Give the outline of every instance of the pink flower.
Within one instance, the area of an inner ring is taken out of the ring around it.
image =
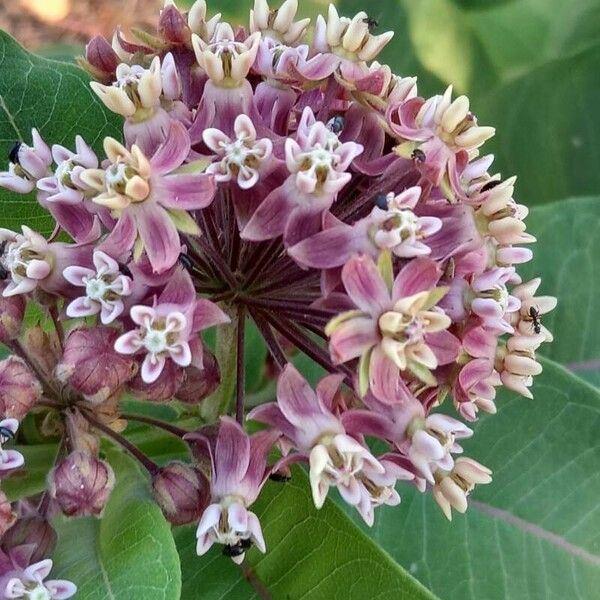
[[[49,168],[52,162],[52,155],[50,149],[41,137],[37,129],[32,129],[33,147],[17,141],[10,153],[10,163],[8,172],[0,172],[0,187],[22,194],[27,194],[35,189],[37,181],[49,175]]]
[[[257,498],[270,472],[267,466],[268,453],[279,436],[277,432],[261,432],[249,437],[236,421],[227,417],[222,417],[220,423],[216,440],[211,440],[198,433],[187,435],[186,439],[197,440],[206,444],[212,467],[212,476],[210,480],[211,494],[211,504],[204,510],[197,529],[197,555],[204,555],[215,542],[225,546],[224,553],[238,563],[242,562],[246,549],[253,544],[262,552],[267,551],[258,517],[248,509]]]
[[[50,580],[44,581],[49,575],[53,565],[52,560],[46,559],[28,566],[22,570],[18,570],[16,574],[9,579],[3,591],[4,597],[12,599],[22,598],[33,600],[38,599],[65,600],[74,596],[77,592],[77,588],[72,582],[64,580]]]
[[[66,309],[67,316],[74,318],[90,316],[100,313],[100,317],[103,324],[109,324],[122,314],[124,310],[123,299],[132,293],[132,278],[122,274],[118,262],[103,252],[98,250],[94,252],[93,259],[95,269],[75,266],[69,266],[63,271],[63,275],[68,282],[77,287],[85,287],[85,295],[77,298],[70,303]]]
[[[388,249],[395,255],[402,258],[410,258],[429,255],[431,251],[426,240],[442,228],[442,220],[433,216],[418,217],[413,211],[421,194],[421,188],[416,186],[406,190],[397,196],[393,193],[381,197],[384,207],[375,206],[369,216],[356,222],[353,227],[332,219],[332,226],[302,241],[289,249],[289,253],[300,263],[315,268],[330,268],[344,265],[353,254],[363,253],[377,259],[381,251]]]
[[[52,150],[52,157],[57,166],[53,175],[40,179],[37,183],[37,188],[45,193],[47,202],[61,202],[74,205],[84,201],[84,192],[90,188],[79,178],[84,169],[94,169],[98,167],[98,160],[96,155],[79,134],[76,138],[76,152],[71,151],[61,145],[53,145]]]
[[[262,163],[268,161],[271,156],[273,148],[272,140],[266,138],[257,140],[256,130],[250,118],[246,115],[239,115],[236,119],[234,125],[235,140],[219,130],[214,128],[206,129],[203,133],[204,142],[217,156],[218,161],[211,164],[207,169],[207,173],[213,174],[217,182],[227,182],[235,179],[241,189],[251,189],[259,180]]]
[[[14,438],[19,426],[18,420],[13,418],[0,420],[0,471],[15,469],[23,466],[25,461],[23,455],[19,452],[15,450],[4,450],[1,445]]]
[[[190,234],[198,234],[198,227],[187,212],[206,207],[212,202],[215,190],[215,182],[211,175],[200,173],[176,173],[190,153],[190,140],[184,126],[176,121],[171,121],[167,138],[149,160],[135,144],[129,150],[112,138],[106,138],[104,145],[110,164],[105,170],[89,169],[81,173],[81,179],[99,193],[91,199],[97,204],[108,208],[119,219],[110,237],[119,241],[118,254],[130,252],[139,237],[141,243],[138,248],[144,248],[155,273],[164,272],[174,265],[181,250],[178,230]]]
[[[496,394],[495,387],[501,385],[499,375],[495,370],[492,361],[486,358],[477,358],[467,363],[460,371],[453,388],[454,403],[462,417],[470,421],[476,420],[478,411],[482,410],[487,413],[496,414],[496,407],[494,401]]]
[[[345,501],[356,508],[367,523],[373,525],[373,508],[382,504],[398,504],[401,500],[393,488],[398,479],[413,479],[412,474],[389,462],[379,462],[363,444],[349,434],[345,427],[345,418],[351,419],[352,431],[359,431],[362,424],[360,416],[354,417],[351,411],[339,417],[332,412],[333,401],[341,382],[342,376],[332,375],[321,380],[315,392],[293,366],[287,365],[278,380],[277,402],[259,406],[249,414],[249,418],[265,423],[282,432],[288,442],[300,454],[292,454],[281,461],[281,465],[301,459],[309,461],[311,490],[315,507],[322,508],[330,487],[336,487]]]
[[[10,279],[2,293],[4,297],[30,293],[39,286],[49,293],[61,293],[67,296],[71,290],[69,285],[63,278],[62,274],[67,265],[75,263],[84,265],[90,262],[91,254],[91,248],[86,245],[71,245],[60,242],[47,242],[45,238],[38,233],[23,225],[21,234],[5,229],[0,229],[0,267],[6,271]]]
[[[357,308],[341,314],[330,322],[325,331],[330,338],[330,353],[335,363],[339,364],[360,357],[359,386],[362,395],[370,388],[374,395],[384,401],[394,401],[398,396],[398,384],[400,372],[408,370],[425,381],[432,381],[431,370],[454,361],[458,353],[458,340],[446,330],[451,324],[450,318],[440,309],[435,306],[447,290],[436,287],[440,274],[434,262],[424,258],[411,261],[400,271],[390,290],[372,259],[366,256],[355,256],[346,263],[342,272],[342,279],[348,295]]]
[[[509,294],[506,284],[513,277],[515,272],[514,268],[495,268],[476,276],[471,285],[475,296],[471,302],[471,310],[481,318],[483,327],[498,333],[513,333],[513,328],[510,323],[511,314],[519,310],[521,302],[518,298]]]
[[[141,375],[144,383],[154,383],[163,371],[166,361],[170,360],[180,366],[185,367],[192,365],[202,368],[202,346],[197,335],[200,330],[230,321],[228,317],[214,304],[207,300],[197,298],[192,282],[187,272],[180,268],[156,301],[153,307],[138,305],[131,308],[130,316],[137,328],[119,337],[115,343],[115,349],[122,354],[134,354],[143,353],[145,356],[142,364]]]
[[[305,222],[314,222],[318,224],[320,215],[331,206],[340,190],[347,184],[351,177],[347,170],[352,162],[362,151],[362,146],[353,142],[342,143],[334,132],[326,127],[324,123],[316,120],[311,110],[307,108],[303,113],[295,139],[287,138],[285,145],[286,164],[291,176],[279,187],[275,189],[261,204],[242,232],[242,238],[250,240],[261,240],[274,238],[282,234],[287,238],[292,240],[298,233],[293,229],[302,229]]]

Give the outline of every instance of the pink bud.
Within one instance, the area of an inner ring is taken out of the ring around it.
[[[119,58],[109,42],[103,36],[94,36],[86,46],[86,60],[98,71],[108,79],[112,79],[117,67],[120,62]]]
[[[184,372],[185,375],[183,383],[177,393],[177,399],[187,403],[198,403],[205,399],[216,390],[220,383],[221,379],[218,364],[213,354],[204,349],[203,358],[203,369],[201,370],[194,367],[188,367]]]
[[[51,337],[39,326],[26,329],[25,338],[25,342],[29,355],[33,357],[42,370],[48,373],[52,372],[60,359],[61,351],[56,336]]]
[[[17,295],[6,298],[0,296],[0,342],[4,343],[8,343],[19,335],[25,310],[25,301],[22,295]]]
[[[14,525],[9,529],[2,539],[2,547],[7,553],[10,549],[26,545],[30,545],[36,547],[31,557],[31,562],[34,563],[44,559],[52,554],[56,545],[57,539],[57,534],[50,524],[48,520],[38,515],[30,515],[18,519]]]
[[[209,501],[209,483],[205,476],[197,469],[192,468],[182,463],[172,463],[160,469],[153,479],[152,483],[153,493],[165,516],[174,525],[185,525],[199,520]]]
[[[177,393],[184,379],[184,369],[175,364],[173,361],[166,361],[164,368],[160,376],[154,383],[148,384],[143,381],[140,372],[129,384],[130,390],[136,395],[146,401],[157,402],[167,402],[173,399]]]
[[[5,418],[11,418],[22,419],[40,398],[42,394],[42,387],[29,368],[22,359],[12,356],[0,362],[0,414]]]
[[[161,11],[158,26],[159,34],[168,41],[174,43],[189,43],[191,38],[191,33],[186,20],[177,7],[171,4],[167,6]]]
[[[54,468],[49,477],[49,491],[51,495],[58,503],[64,514],[68,516],[78,516],[97,515],[101,513],[107,502],[115,482],[115,476],[110,465],[87,452],[75,451],[70,454]]]
[[[4,537],[5,533],[9,530],[14,523],[16,519],[16,515],[13,511],[10,503],[4,493],[0,490],[0,540],[1,538],[4,545]]]
[[[101,403],[114,394],[135,375],[137,368],[135,360],[131,357],[117,353],[114,348],[114,344],[119,334],[116,329],[100,327],[78,329],[71,332],[66,341],[63,358],[56,370],[56,375],[61,381],[69,383],[89,401],[95,404]]]

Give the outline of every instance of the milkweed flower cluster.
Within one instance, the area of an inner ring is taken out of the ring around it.
[[[95,149],[78,136],[72,149],[47,145],[38,130],[14,147],[0,185],[19,194],[34,192],[57,226],[50,237],[25,225],[21,231],[0,230],[0,335],[14,354],[0,363],[1,477],[23,468],[23,455],[10,447],[20,423],[33,412],[45,414],[41,434],[62,439],[35,518],[44,519],[50,506],[68,515],[102,515],[116,479],[111,467],[99,453],[99,437],[106,437],[129,452],[149,472],[156,501],[172,524],[197,523],[198,555],[221,543],[225,554],[239,563],[252,545],[265,553],[269,542],[252,507],[270,475],[290,474],[292,463],[306,463],[315,506],[320,509],[332,488],[371,525],[378,506],[400,504],[399,481],[430,492],[450,520],[452,508],[463,513],[474,485],[491,483],[491,471],[471,458],[456,457],[480,412],[496,413],[495,394],[500,385],[530,398],[533,379],[542,370],[535,351],[553,338],[540,319],[557,304],[553,297],[537,296],[540,279],[523,282],[516,268],[532,258],[525,208],[514,199],[515,178],[501,179],[482,147],[495,130],[479,124],[465,96],[455,96],[451,87],[434,98],[420,97],[415,78],[397,75],[376,59],[393,34],[376,32],[366,12],[343,18],[333,6],[311,26],[308,19],[297,19],[297,0],[286,0],[278,9],[256,0],[247,26],[233,27],[199,0],[185,13],[168,1],[161,12],[157,36],[137,32],[135,40],[117,31],[111,41],[93,38],[81,63],[93,75],[92,89],[107,109],[123,116],[123,141],[109,137]],[[46,556],[29,557],[3,545],[0,582],[5,597],[33,597],[31,589],[46,589],[46,597],[67,598],[74,588],[66,582],[43,582],[50,566]],[[244,333],[251,325],[262,335],[276,381],[276,398],[246,412],[244,382]],[[186,440],[193,459],[158,465],[127,439],[127,423],[136,420]],[[193,427],[122,412],[120,401],[127,394],[146,402],[168,402],[194,421]],[[298,350],[330,373],[313,388],[290,362]],[[2,496],[1,527],[7,536],[25,518]],[[28,304],[37,306],[38,321],[25,330],[22,317]],[[216,358],[204,344],[203,331],[217,329]],[[248,419],[267,427],[251,436],[245,428]],[[438,408],[451,396],[456,416]]]

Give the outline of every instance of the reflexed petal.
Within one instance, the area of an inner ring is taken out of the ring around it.
[[[377,316],[391,305],[390,293],[373,260],[367,256],[355,256],[348,261],[342,271],[342,278],[346,291],[358,308],[372,315]]]
[[[236,421],[228,417],[222,417],[219,428],[214,456],[215,478],[213,482],[213,487],[215,494],[218,488],[220,495],[236,494],[237,487],[247,472],[250,458],[250,444],[248,436]]]
[[[430,290],[437,286],[441,273],[435,262],[427,258],[420,258],[411,261],[402,269],[395,279],[392,294],[394,302],[403,297],[412,296],[421,292]]]

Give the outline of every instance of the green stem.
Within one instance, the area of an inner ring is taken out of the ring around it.
[[[229,413],[232,406],[237,377],[236,366],[237,350],[236,352],[238,319],[237,315],[232,317],[230,323],[218,327],[217,332],[215,355],[220,368],[221,382],[217,390],[200,404],[200,416],[207,422],[211,423],[216,421],[219,416]]]

